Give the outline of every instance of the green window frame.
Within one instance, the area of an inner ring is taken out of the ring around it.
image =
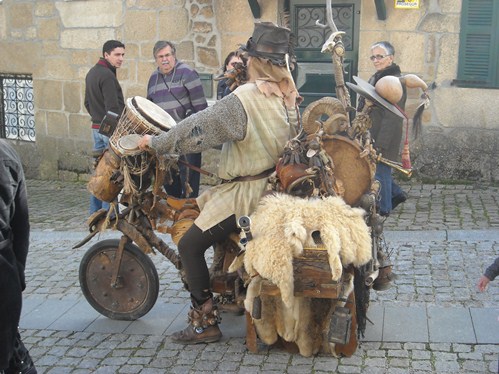
[[[491,88],[499,88],[499,1],[495,0],[463,0],[462,4],[460,42],[459,48],[458,75],[453,84],[462,87]]]

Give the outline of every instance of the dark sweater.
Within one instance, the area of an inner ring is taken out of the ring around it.
[[[125,106],[123,94],[121,87],[116,76],[116,68],[109,64],[105,59],[101,58],[95,66],[91,68],[87,74],[85,81],[86,85],[85,90],[85,99],[84,103],[86,108],[92,119],[92,124],[100,124],[105,115],[109,110],[121,116]]]
[[[380,106],[376,106],[371,109],[370,116],[372,122],[372,126],[370,130],[371,135],[374,141],[374,146],[377,151],[381,153],[383,157],[393,161],[399,161],[400,158],[399,153],[403,132],[403,124],[404,120],[400,117],[385,109]],[[378,80],[385,76],[401,76],[401,71],[398,65],[393,64],[386,68],[377,72],[369,79],[369,83],[374,86]],[[400,108],[405,109],[405,104],[407,95],[405,86],[403,85],[403,94],[402,99],[397,103]],[[365,99],[360,97],[358,109],[360,111],[365,103]]]
[[[499,257],[497,257],[493,263],[487,268],[484,275],[492,281],[499,275]]]

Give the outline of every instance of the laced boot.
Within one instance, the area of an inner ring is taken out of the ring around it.
[[[178,343],[187,344],[210,343],[218,341],[223,336],[218,326],[221,320],[219,315],[217,306],[214,303],[213,298],[210,298],[200,305],[192,298],[192,306],[188,314],[188,319],[189,325],[183,330],[177,332],[172,335],[172,340]]]

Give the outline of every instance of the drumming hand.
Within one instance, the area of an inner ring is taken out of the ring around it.
[[[143,136],[142,137],[138,142],[138,147],[143,150],[147,150],[150,147],[151,143],[152,136],[147,134]]]

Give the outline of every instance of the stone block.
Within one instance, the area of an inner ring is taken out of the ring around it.
[[[33,4],[27,3],[15,3],[10,6],[8,11],[9,27],[13,29],[26,29],[33,26]]]
[[[198,33],[211,33],[213,30],[211,23],[207,22],[193,22],[192,29],[193,32]]]
[[[128,87],[127,92],[127,97],[131,97],[138,96],[146,97],[147,96],[146,87],[145,85],[132,85]]]
[[[55,5],[54,3],[46,2],[37,2],[35,5],[34,13],[36,17],[49,17],[54,15],[55,11]]]
[[[495,90],[479,90],[468,88],[447,87],[443,88],[438,88],[433,92],[432,99],[432,107],[442,127],[465,127],[474,128],[497,129],[497,118],[499,118],[499,107],[489,104],[499,101],[499,91]],[[459,105],[456,105],[456,98],[459,98]]]
[[[40,51],[41,49],[39,43],[29,42],[24,42],[12,43],[0,41],[0,49],[2,58],[0,58],[0,71],[14,73],[25,73],[29,74],[33,73],[34,67],[36,62],[40,61]],[[29,55],[29,59],[25,57]]]
[[[403,25],[403,30],[416,30],[421,19],[425,14],[425,7],[421,5],[420,9],[396,9],[392,6],[386,6],[387,10],[386,29],[388,31],[397,31],[397,32],[401,30],[401,25]]]
[[[56,7],[62,23],[65,28],[88,28],[92,29],[99,28],[114,28],[122,25],[124,21],[122,12],[123,6],[122,1],[116,0],[104,0],[100,1],[92,1],[91,6],[85,2],[76,1],[66,2],[56,1]],[[107,40],[105,39],[93,39],[96,40]]]
[[[443,131],[432,131],[428,129],[424,131],[422,141],[423,145],[420,151],[416,153],[411,151],[411,157],[415,155],[413,165],[417,170],[420,176],[438,179],[447,180],[492,181],[493,176],[492,172],[498,168],[499,155],[496,146],[499,141],[499,137],[496,131],[479,129],[462,128]]]
[[[447,14],[447,15],[436,13],[431,13],[433,14],[428,14],[423,17],[419,26],[418,29],[423,32],[432,33],[438,32],[439,33],[459,33],[460,27],[460,14]]]
[[[46,19],[38,19],[38,38],[46,40],[59,40],[60,27],[59,22],[56,18]]]
[[[398,32],[392,34],[390,39],[395,49],[395,62],[398,63],[404,62],[401,66],[402,71],[406,73],[410,72],[412,73],[416,73],[424,71],[425,58],[426,54],[424,46],[425,46],[425,34],[417,34],[413,32]],[[416,49],[415,46],[419,46]]]
[[[254,19],[249,6],[246,2],[227,0],[219,0],[214,3],[215,14],[217,14],[217,28],[220,33],[224,34],[239,33],[243,30],[246,30],[250,37],[254,28]],[[262,7],[262,19],[275,19],[264,17],[264,13],[268,13],[263,10],[271,7],[266,5]],[[247,36],[245,40],[247,40]]]
[[[74,49],[97,49],[100,56],[102,47],[103,41],[117,39],[114,28],[104,28],[96,29],[98,28],[88,29],[82,28],[80,29],[66,29],[61,31],[60,42],[61,48]]]
[[[423,307],[407,307],[391,306],[385,306],[383,337],[383,341],[396,342],[428,342],[428,331],[426,309]]]
[[[458,13],[459,15],[462,8],[462,0],[445,0],[447,1],[443,1],[439,2],[440,11],[443,13],[450,14]]]
[[[139,11],[131,10],[126,13],[124,21],[124,31],[125,39],[133,41],[149,40],[153,40],[157,38],[156,19],[157,15],[157,11]],[[164,35],[170,35],[167,31]],[[172,23],[173,19],[169,21]]]
[[[199,47],[198,49],[197,47],[197,54],[199,62],[202,64],[216,68],[220,66],[221,62],[220,61],[216,50],[215,49]]]
[[[68,137],[77,141],[76,145],[78,146],[78,141],[91,140],[93,141],[91,130],[91,122],[89,114],[69,114],[68,125],[69,130]]]
[[[151,75],[156,69],[157,65],[154,62],[138,61],[137,66],[137,84],[142,86],[142,92],[143,90],[142,96],[145,96],[149,79]]]
[[[188,61],[192,61],[194,58],[194,46],[192,42],[190,41],[184,41],[182,42],[177,44],[176,47],[176,53],[178,58],[186,62]]]
[[[165,38],[175,43],[183,39],[188,35],[189,23],[189,18],[187,10],[182,7],[180,8],[173,7],[165,11],[160,11],[158,16],[158,20],[159,28],[157,31],[160,38]]]
[[[73,113],[79,113],[82,109],[81,105],[82,101],[81,92],[81,85],[85,83],[75,82],[64,82],[63,86],[64,104],[64,108],[66,112]]]
[[[127,61],[132,59],[136,60],[140,55],[140,46],[139,44],[130,42],[131,43],[126,42],[128,43],[125,43],[125,63],[126,65]]]
[[[76,69],[71,66],[68,62],[69,58],[69,54],[62,52],[57,55],[45,58],[40,61],[36,64],[34,68],[33,73],[37,78],[44,79],[52,79],[64,81],[66,79],[73,76]]]
[[[466,308],[457,308],[459,307],[446,308],[434,306],[428,306],[428,324],[429,328],[430,342],[435,343],[446,342],[475,344],[476,340],[469,310]]]
[[[68,120],[66,114],[63,112],[47,112],[47,136],[51,137],[60,138],[60,137],[67,138],[68,134]]]
[[[110,28],[94,29],[85,29],[67,29],[61,31],[61,47],[71,49],[98,49],[98,56],[100,56],[102,52],[102,41],[113,39],[116,39],[115,30]]]
[[[0,39],[5,39],[6,37],[6,30],[7,32],[6,26],[7,22],[6,21],[6,16],[5,7],[0,7]]]
[[[435,79],[436,83],[449,82],[456,78],[458,65],[459,45],[459,34],[445,34],[439,39],[438,49],[437,53],[439,57],[438,65]]]
[[[55,41],[56,40],[47,40],[42,42],[41,53],[41,54],[43,58],[57,56],[61,51],[59,44],[59,40]]]
[[[480,344],[499,344],[499,312],[498,308],[472,308],[470,309],[477,338],[477,342]]]
[[[134,2],[134,6],[135,8],[144,9],[161,9],[166,8],[183,6],[185,1],[183,0],[162,0],[159,4],[157,0],[135,0]]]
[[[211,6],[206,6],[202,8],[199,14],[201,14],[199,15],[208,19],[210,19],[214,17],[213,7]]]
[[[63,110],[62,89],[63,82],[59,81],[38,79],[33,82],[34,90],[34,98],[37,109],[58,110]]]

